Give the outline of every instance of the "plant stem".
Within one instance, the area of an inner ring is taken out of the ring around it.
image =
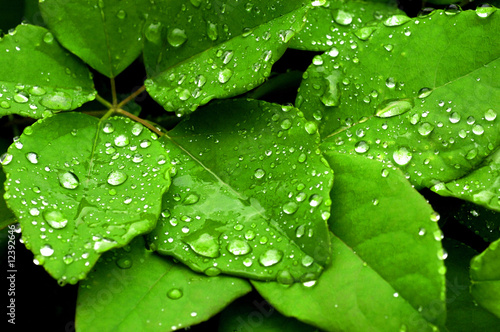
[[[120,109],[126,104],[137,97],[139,95],[143,92],[144,92],[146,88],[145,85],[143,85],[137,90],[122,101],[116,106],[119,110]]]
[[[117,105],[117,100],[116,87],[114,77],[110,78],[110,79],[112,95],[112,105],[115,106]]]
[[[116,112],[123,115],[128,117],[133,120],[139,123],[140,123],[149,129],[154,132],[160,137],[166,134],[162,132],[148,122],[126,111],[122,109],[117,109]]]
[[[112,104],[110,103],[102,97],[98,95],[96,95],[96,100],[102,104],[109,109],[112,108]]]

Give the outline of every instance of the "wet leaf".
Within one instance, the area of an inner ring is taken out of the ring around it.
[[[167,190],[170,181],[168,157],[162,145],[156,140],[156,136],[140,125],[127,119],[116,117],[101,121],[88,115],[76,113],[62,113],[39,121],[30,127],[10,147],[2,165],[7,177],[5,198],[9,207],[15,214],[21,224],[24,243],[35,255],[35,259],[61,284],[68,282],[73,284],[84,277],[104,251],[127,244],[136,235],[148,232],[155,226],[161,207],[159,203],[161,195]]]
[[[160,253],[174,256],[193,269],[211,275],[223,273],[261,280],[276,279],[286,283],[316,279],[329,257],[329,240],[326,222],[329,216],[331,202],[328,196],[332,183],[333,174],[317,147],[318,136],[295,108],[248,100],[236,100],[214,104],[192,115],[165,136],[165,143],[173,164],[173,177],[171,189],[163,196],[163,210],[157,227],[148,237],[152,247]]]
[[[15,114],[35,118],[41,118],[54,112],[71,110],[80,107],[83,103],[93,100],[96,94],[90,72],[84,64],[61,47],[50,32],[44,28],[31,25],[20,25],[2,38],[0,44],[0,116]]]
[[[448,182],[464,176],[482,165],[483,161],[496,150],[500,143],[497,114],[500,101],[498,79],[500,59],[500,45],[498,39],[492,39],[486,42],[481,36],[495,33],[500,27],[500,16],[479,17],[473,10],[449,16],[440,10],[429,16],[416,18],[409,21],[394,19],[379,25],[377,30],[365,41],[351,35],[346,36],[343,45],[339,45],[336,53],[328,52],[307,70],[296,104],[309,118],[320,122],[320,132],[325,139],[324,148],[345,153],[373,158],[402,169],[417,188],[430,187],[440,182]],[[441,30],[452,26],[453,35],[442,34]]]
[[[215,98],[232,97],[252,89],[266,80],[275,61],[280,58],[286,49],[290,40],[303,25],[303,18],[307,8],[301,6],[305,1],[272,1],[259,0],[250,2],[220,1],[214,4],[210,1],[172,2],[162,2],[149,18],[145,28],[145,41],[144,60],[149,78],[145,83],[147,90],[155,100],[168,111],[175,111],[179,116],[191,112]]]
[[[470,260],[478,253],[474,250],[456,241],[448,239],[442,242],[448,255],[445,261],[447,269],[446,277],[447,297],[447,317],[446,326],[449,331],[460,332],[467,332],[475,330],[479,330],[487,332],[493,332],[497,330],[500,323],[499,319],[483,308],[475,303],[473,298],[469,292],[469,288],[471,283],[468,270]]]
[[[344,39],[345,34],[354,32],[362,38],[369,38],[370,34],[376,29],[375,25],[393,15],[405,15],[402,11],[397,8],[397,2],[392,0],[386,1],[364,1],[352,0],[348,1],[338,0],[318,0],[313,2],[313,7],[306,16],[307,20],[303,28],[292,40],[290,44],[290,48],[313,51],[329,51],[336,46],[339,40]]]
[[[495,315],[500,318],[500,251],[498,247],[500,240],[498,240],[490,244],[490,245],[486,250],[479,255],[474,257],[471,262],[470,273],[471,281],[472,279],[471,292],[474,300],[484,308]]]
[[[127,246],[104,254],[86,280],[81,282],[78,293],[76,320],[76,331],[98,330],[103,331],[172,331],[205,321],[223,309],[229,303],[250,291],[251,287],[247,281],[225,276],[209,277],[197,274],[181,264],[175,263],[168,259],[160,257],[145,249],[143,237],[138,237]]]
[[[399,170],[390,169],[379,163],[362,157],[329,153],[325,156],[335,171],[335,182],[331,192],[332,206],[332,216],[329,220],[330,229],[333,233],[331,266],[327,267],[315,285],[299,284],[286,288],[276,283],[253,282],[258,292],[278,310],[288,316],[295,317],[304,322],[329,331],[423,331],[432,330],[432,325],[443,326],[445,318],[445,280],[444,253],[440,243],[442,236],[437,224],[438,217],[428,204],[409,184]]]
[[[500,149],[497,149],[492,155],[488,156],[480,166],[465,176],[450,182],[436,184],[430,189],[443,196],[448,196],[460,198],[483,206],[494,211],[500,212]]]
[[[40,8],[43,18],[61,44],[89,64],[92,68],[109,77],[115,77],[131,64],[140,55],[143,46],[142,33],[145,12],[151,4],[146,0],[101,0],[97,1],[81,0],[66,2],[55,0],[40,1]]]

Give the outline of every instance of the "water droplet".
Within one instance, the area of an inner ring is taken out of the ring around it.
[[[428,97],[433,91],[432,89],[425,87],[423,88],[421,88],[418,92],[418,98],[422,99]]]
[[[438,222],[440,220],[440,216],[439,213],[435,212],[432,212],[430,216],[430,220],[434,222]]]
[[[423,136],[427,136],[428,135],[433,131],[434,127],[433,125],[427,122],[423,122],[425,123],[420,124],[418,130],[419,134]]]
[[[140,147],[142,148],[146,148],[150,146],[152,144],[150,140],[142,140],[140,143]]]
[[[185,205],[189,205],[197,203],[199,200],[199,196],[195,194],[192,193],[187,196],[186,197],[183,202]]]
[[[125,256],[116,260],[116,264],[119,268],[124,269],[129,269],[132,265],[133,262],[129,257]]]
[[[281,125],[280,125],[282,129],[287,130],[292,126],[292,123],[290,119],[284,119],[281,123]]]
[[[477,124],[473,126],[472,131],[474,134],[478,135],[482,135],[484,133],[484,129],[481,125]]]
[[[167,293],[168,298],[175,300],[176,300],[182,297],[183,296],[183,292],[180,289],[176,288],[171,288]]]
[[[72,263],[74,260],[72,256],[68,254],[69,255],[65,255],[63,258],[63,262],[68,265]]]
[[[318,127],[316,122],[314,121],[307,121],[304,127],[307,133],[311,135],[317,133]]]
[[[412,158],[412,153],[405,147],[400,147],[400,148],[395,151],[394,150],[393,157],[394,161],[399,165],[403,165],[401,166],[408,164]]]
[[[145,35],[146,39],[150,41],[150,42],[157,43],[161,40],[161,26],[163,25],[160,22],[156,23],[151,23],[147,28],[145,31]]]
[[[1,101],[0,103],[0,107],[4,108],[5,109],[9,109],[11,106],[9,102],[4,100],[5,101]]]
[[[204,272],[206,275],[211,277],[219,275],[221,272],[221,270],[219,268],[215,267],[208,267]]]
[[[122,135],[117,136],[114,140],[114,142],[117,147],[123,147],[129,145],[130,142],[128,137],[127,136],[122,134]]]
[[[3,165],[7,165],[12,161],[13,157],[14,156],[8,153],[4,153],[0,158],[0,163]]]
[[[482,18],[487,18],[497,10],[497,8],[490,6],[492,5],[486,4],[482,4],[476,8],[476,15]]]
[[[308,255],[306,255],[302,258],[301,263],[304,267],[308,267],[310,266],[314,263],[314,259],[310,256]]]
[[[283,210],[285,213],[290,215],[296,212],[298,208],[298,204],[297,204],[294,202],[289,202],[285,204],[284,203]]]
[[[219,256],[220,252],[218,238],[208,233],[204,233],[200,235],[193,238],[193,236],[189,237],[186,242],[191,248],[194,252],[201,256],[211,258],[215,258]]]
[[[259,168],[259,169],[256,170],[254,174],[255,178],[260,179],[264,177],[265,176],[265,172],[264,170]]]
[[[242,240],[233,240],[227,245],[227,250],[234,255],[239,256],[248,254],[251,250],[251,248],[247,242]]]
[[[422,236],[426,234],[426,229],[424,228],[420,228],[418,234],[420,236]]]
[[[405,15],[393,15],[385,20],[383,23],[386,26],[391,27],[395,26],[399,26],[411,20],[411,18]]]
[[[133,155],[132,161],[135,163],[139,163],[143,161],[143,156],[141,154],[137,153]]]
[[[340,96],[341,94],[338,83],[341,75],[341,71],[334,71],[329,75],[324,78],[326,82],[325,86],[325,90],[322,95],[320,101],[326,106],[335,106],[339,105],[340,101]]]
[[[277,273],[277,282],[284,285],[289,285],[293,284],[295,280],[294,279],[290,272],[287,270],[282,270]]]
[[[63,92],[53,92],[46,95],[40,100],[40,104],[44,106],[49,109],[56,110],[70,110],[72,107],[72,99],[67,93]]]
[[[217,25],[209,21],[208,20],[206,29],[207,33],[208,38],[213,41],[217,40],[218,36],[218,32]]]
[[[177,28],[173,28],[175,29],[170,30],[167,36],[167,40],[170,45],[174,47],[179,47],[185,43],[187,39],[187,36],[184,30]]]
[[[460,121],[461,117],[459,113],[455,112],[451,113],[449,117],[449,121],[452,123],[458,123]]]
[[[305,225],[301,225],[297,227],[296,232],[296,236],[297,238],[301,238],[305,233]]]
[[[33,95],[40,96],[44,95],[46,93],[45,89],[42,88],[38,86],[34,86],[29,89],[29,93]]]
[[[315,194],[314,194],[309,198],[309,202],[310,206],[315,207],[319,206],[322,203],[323,197],[319,195]]]
[[[46,244],[40,250],[41,255],[45,257],[47,257],[51,256],[54,252],[53,248],[50,245]]]
[[[50,32],[48,32],[44,35],[43,40],[44,42],[48,44],[52,44],[53,43],[54,37],[52,33]]]
[[[361,154],[366,152],[368,151],[370,147],[366,141],[360,141],[355,144],[355,150],[356,152]]]
[[[67,189],[72,189],[70,190],[76,189],[79,185],[79,180],[77,176],[74,173],[70,172],[59,172],[58,176],[59,178],[59,182],[61,186]]]
[[[139,123],[135,123],[133,126],[131,131],[134,136],[139,136],[142,132],[144,127],[140,124]]]
[[[223,84],[229,81],[233,74],[233,72],[228,68],[224,68],[226,69],[221,70],[218,75],[218,81]]]
[[[126,16],[126,12],[123,10],[119,10],[116,15],[118,19],[124,19]]]
[[[110,173],[109,173],[107,181],[110,185],[117,186],[122,184],[126,181],[128,176],[123,172],[118,170],[117,171],[113,171]]]
[[[473,149],[471,150],[467,153],[465,157],[467,160],[471,160],[475,158],[476,157],[478,153],[477,149]]]
[[[486,111],[485,115],[485,119],[488,121],[494,121],[496,119],[497,115],[495,111],[492,109],[488,109],[490,110]]]
[[[57,229],[61,229],[67,226],[68,220],[61,212],[56,210],[51,210],[53,211],[46,211],[43,213],[43,217],[52,228]]]
[[[377,28],[375,27],[365,27],[358,29],[355,33],[355,34],[359,39],[364,41],[369,39],[373,33]]]
[[[399,99],[401,100],[386,100],[379,105],[375,116],[382,118],[386,118],[395,116],[403,114],[407,112],[412,109],[414,105],[411,100]]]
[[[351,24],[353,17],[354,16],[350,13],[346,12],[345,11],[341,9],[337,9],[332,13],[334,21],[339,24],[345,26]]]
[[[14,95],[14,101],[21,104],[26,103],[30,100],[29,99],[28,94],[23,91],[20,92]]]
[[[38,162],[38,156],[37,154],[33,152],[30,152],[26,154],[26,157],[29,162],[33,164],[37,164]]]
[[[259,263],[265,267],[272,266],[280,262],[283,256],[283,252],[279,250],[273,249],[269,249],[271,250],[268,250],[259,257]]]
[[[384,45],[384,47],[387,51],[391,52],[393,50],[394,46],[391,44],[388,44]]]

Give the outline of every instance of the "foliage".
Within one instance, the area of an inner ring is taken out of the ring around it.
[[[189,327],[228,330],[373,331],[468,331],[479,325],[483,331],[494,331],[500,322],[498,241],[500,234],[500,136],[499,119],[500,15],[495,6],[472,3],[463,9],[449,1],[434,1],[439,10],[424,9],[414,18],[405,2],[365,0],[223,1],[105,0],[64,2],[48,0],[24,1],[25,22],[7,31],[0,40],[0,117],[8,130],[3,136],[0,178],[4,184],[0,206],[3,246],[10,249],[5,269],[17,267],[8,238],[20,233],[20,241],[33,253],[38,275],[48,273],[64,290],[77,291],[75,322],[76,331],[165,331]]]

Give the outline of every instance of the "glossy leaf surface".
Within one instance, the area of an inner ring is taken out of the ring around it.
[[[157,228],[148,236],[152,247],[163,254],[174,256],[196,271],[204,272],[209,275],[224,273],[262,280],[277,279],[290,283],[317,278],[329,257],[329,240],[326,221],[329,216],[331,202],[329,196],[333,174],[317,147],[318,134],[295,108],[249,100],[236,100],[214,104],[192,115],[165,136],[165,143],[173,164],[173,177],[171,189],[164,195],[161,217]]]
[[[49,116],[52,112],[73,110],[84,103],[93,100],[96,94],[91,75],[88,69],[81,61],[64,50],[54,38],[51,32],[41,27],[29,25],[21,25],[2,38],[0,44],[0,116],[15,114],[35,118],[41,118],[44,114]]]
[[[339,40],[344,39],[345,34],[354,32],[363,38],[368,38],[374,30],[374,25],[384,20],[393,15],[404,15],[404,12],[398,9],[396,1],[380,1],[338,0],[317,0],[312,2],[313,7],[306,16],[307,20],[303,28],[290,42],[290,47],[296,49],[314,51],[329,51],[337,45]]]
[[[205,321],[214,315],[235,299],[249,292],[252,288],[247,281],[226,276],[208,277],[195,273],[181,264],[172,262],[172,260],[161,257],[145,249],[143,237],[139,237],[127,246],[104,254],[87,279],[80,284],[78,294],[76,320],[76,331],[98,330],[103,331],[173,331]]]
[[[266,80],[270,73],[272,64],[284,53],[290,40],[303,25],[303,18],[307,8],[301,7],[304,1],[273,1],[261,0],[245,2],[231,0],[217,2],[196,0],[186,3],[181,1],[161,2],[146,23],[144,59],[149,79],[145,83],[147,90],[155,100],[168,111],[175,111],[179,116],[190,112],[216,98],[232,97],[252,89]]]
[[[444,254],[440,242],[442,235],[436,223],[437,216],[426,202],[409,184],[399,170],[390,169],[375,161],[355,156],[329,153],[325,156],[335,171],[335,182],[331,193],[332,213],[329,223],[334,236],[332,240],[332,263],[313,286],[299,284],[286,288],[276,283],[254,282],[254,285],[264,298],[284,314],[329,331],[388,331],[404,329],[419,331],[433,330],[431,325],[443,325],[445,318]]]
[[[115,77],[133,62],[140,54],[142,50],[142,33],[145,12],[151,4],[146,0],[101,0],[97,1],[85,0],[70,1],[45,0],[40,2],[40,9],[44,19],[54,34],[63,46],[78,56],[99,72],[109,77]]]
[[[429,187],[439,182],[446,182],[462,177],[478,167],[500,144],[499,124],[496,114],[500,103],[499,84],[500,45],[498,39],[484,39],[479,36],[494,34],[500,27],[500,15],[482,17],[472,10],[449,16],[440,10],[429,16],[409,20],[389,19],[380,24],[367,40],[363,40],[354,35],[346,35],[343,45],[339,45],[335,52],[327,52],[315,61],[306,73],[297,101],[297,106],[310,118],[320,122],[320,132],[325,140],[323,148],[355,155],[367,156],[401,168],[409,176],[412,183],[418,187]],[[453,26],[452,34],[442,34],[443,29]]]
[[[498,248],[500,241],[499,239],[491,244],[483,253],[473,258],[471,262],[470,275],[472,281],[471,290],[472,295],[477,303],[495,315],[500,318],[500,251]]]
[[[150,231],[155,225],[161,208],[160,199],[170,184],[168,157],[162,145],[156,140],[156,136],[140,125],[123,118],[115,117],[102,122],[91,116],[75,113],[63,113],[39,121],[27,129],[10,148],[2,164],[7,177],[5,198],[9,207],[15,214],[21,224],[24,243],[35,255],[35,259],[56,279],[62,284],[69,282],[74,284],[85,276],[103,252],[126,244],[137,235]]]

